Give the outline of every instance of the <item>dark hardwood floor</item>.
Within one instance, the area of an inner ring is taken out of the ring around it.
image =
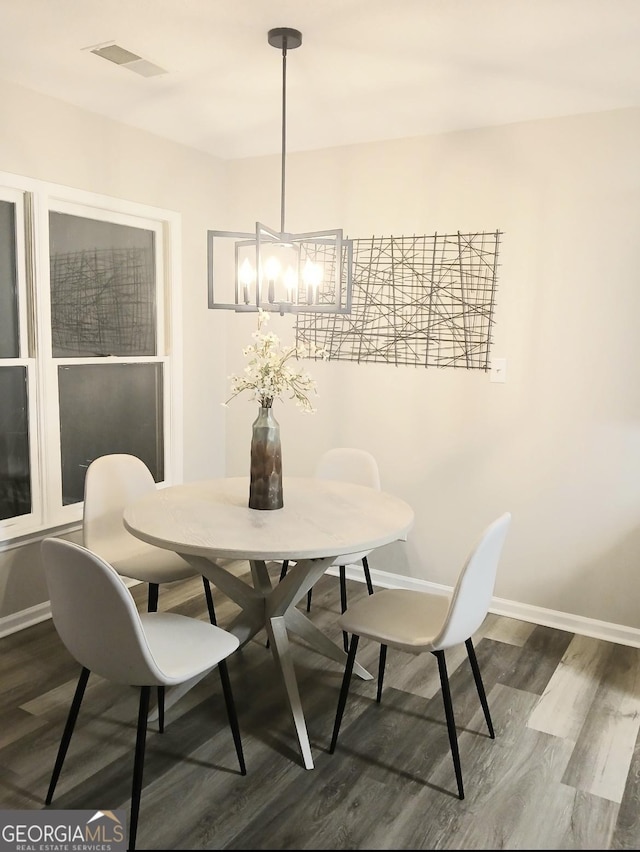
[[[315,761],[315,770],[303,769],[280,683],[262,632],[228,660],[241,729],[248,775],[240,776],[217,673],[213,672],[167,711],[165,734],[150,723],[137,848],[157,850],[242,849],[640,849],[640,650],[489,614],[474,640],[496,730],[496,740],[489,739],[464,649],[447,655],[467,798],[457,798],[435,658],[389,652],[382,705],[375,703],[375,682],[354,678],[336,752],[328,751],[343,669],[295,641],[295,663]],[[58,638],[50,620],[0,640],[0,809],[42,809],[59,740],[79,671]],[[92,676],[53,804],[54,809],[125,809],[128,814],[138,693]],[[340,645],[338,579],[325,575],[314,589],[311,618]],[[199,578],[160,589],[160,607],[206,619],[206,606]],[[377,670],[377,647],[362,640],[358,660],[373,673]],[[216,592],[217,620],[225,627],[238,609]],[[364,585],[349,583],[350,601],[367,592]],[[140,608],[145,607],[145,587],[131,589]]]

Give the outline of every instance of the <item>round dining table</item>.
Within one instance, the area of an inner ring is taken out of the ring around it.
[[[257,510],[248,508],[249,477],[227,477],[160,488],[125,509],[124,524],[133,535],[148,543],[177,552],[240,607],[240,612],[227,627],[244,644],[264,627],[276,667],[281,673],[305,769],[312,769],[314,765],[288,638],[289,631],[299,636],[316,651],[343,664],[347,658],[343,649],[327,637],[297,605],[339,556],[341,564],[349,564],[349,554],[372,550],[397,540],[405,540],[415,520],[412,508],[403,500],[387,492],[345,482],[312,478],[287,478],[283,479],[284,507],[274,510]],[[288,560],[289,570],[281,582],[272,583],[266,562]],[[224,567],[227,560],[247,560],[250,566],[251,583]],[[372,675],[356,663],[354,673],[369,680]],[[183,693],[177,687],[174,701]]]

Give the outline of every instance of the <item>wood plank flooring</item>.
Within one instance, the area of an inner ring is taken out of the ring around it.
[[[496,740],[489,739],[464,648],[447,653],[466,795],[464,802],[457,798],[435,658],[430,655],[414,657],[389,650],[382,705],[375,704],[375,682],[354,678],[335,755],[328,752],[343,669],[294,639],[294,657],[315,763],[312,771],[303,768],[282,690],[263,632],[229,660],[229,671],[239,716],[248,774],[240,776],[216,671],[168,710],[164,735],[150,723],[137,848],[155,850],[252,849],[640,849],[640,650],[489,614],[474,640],[496,731]],[[79,671],[57,636],[50,620],[0,640],[0,809],[42,809],[57,748]],[[128,815],[138,691],[112,685],[92,675],[53,804],[54,809],[125,809]],[[311,618],[340,645],[338,579],[325,575],[314,589]],[[199,578],[160,589],[160,607],[207,620],[206,606]],[[234,604],[217,591],[215,597],[219,623],[224,627],[238,611]],[[361,639],[358,660],[372,672],[377,670],[377,647]],[[363,584],[349,583],[350,602],[367,593]],[[140,609],[145,608],[145,586],[131,589]]]

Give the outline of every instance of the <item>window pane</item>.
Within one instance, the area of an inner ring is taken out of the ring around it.
[[[49,212],[52,345],[53,357],[70,357],[156,355],[156,328],[154,231],[55,212]]]
[[[0,357],[15,357],[19,356],[17,285],[15,215],[15,205],[11,202],[0,200]]]
[[[148,364],[111,364],[62,366],[58,367],[60,409],[63,505],[80,502],[84,499],[84,480],[87,466],[94,459],[107,453],[128,453],[140,457],[148,466],[157,482],[164,480],[163,390],[163,367],[161,363]]]
[[[31,493],[27,412],[27,375],[26,368],[22,366],[9,367],[3,366],[0,371],[0,521],[31,513]]]

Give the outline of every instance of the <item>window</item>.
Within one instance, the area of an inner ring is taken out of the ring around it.
[[[181,421],[180,400],[175,379],[180,366],[178,341],[179,291],[177,270],[179,215],[0,173],[0,539],[4,541],[77,522],[81,519],[85,471],[92,459],[110,452],[134,453],[145,461],[157,482],[174,481],[181,476],[180,438],[176,425]]]

